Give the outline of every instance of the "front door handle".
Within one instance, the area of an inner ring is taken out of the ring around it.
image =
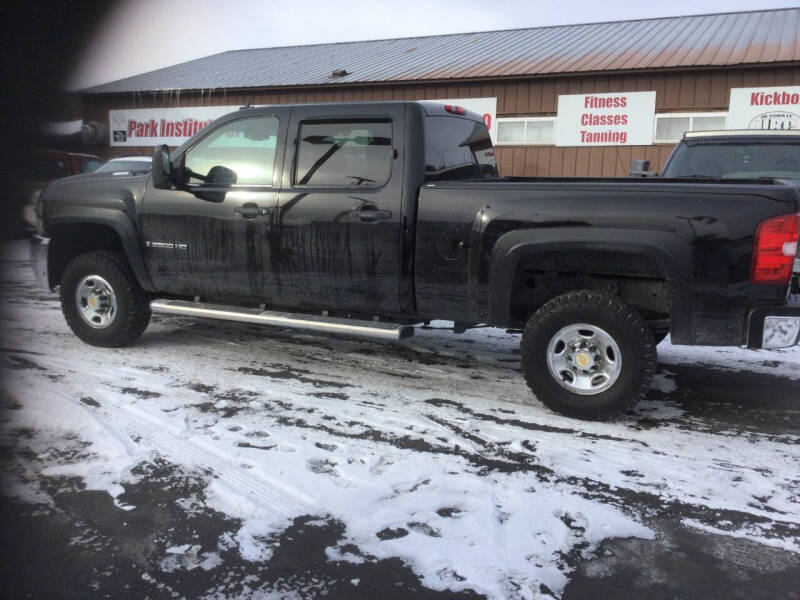
[[[234,213],[239,215],[246,219],[252,219],[257,217],[262,214],[266,214],[265,209],[261,209],[257,204],[253,203],[246,203],[241,206],[235,209],[234,208]]]
[[[356,209],[349,211],[350,216],[359,218],[363,222],[368,223],[391,219],[392,215],[391,211],[379,210],[375,204],[367,203]]]

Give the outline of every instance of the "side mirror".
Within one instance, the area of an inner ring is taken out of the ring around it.
[[[172,172],[172,168],[170,160],[169,149],[167,145],[161,145],[154,148],[152,163],[152,176],[153,186],[158,189],[169,189]]]
[[[230,185],[235,185],[238,179],[238,175],[235,171],[223,166],[215,166],[211,168],[206,176],[205,183],[207,184]]]
[[[629,177],[634,178],[641,178],[652,177],[658,174],[654,171],[650,171],[650,161],[645,159],[633,159],[630,164],[629,171]]]

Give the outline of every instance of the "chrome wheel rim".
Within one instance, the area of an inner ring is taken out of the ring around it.
[[[75,295],[76,305],[81,318],[91,327],[98,329],[106,328],[112,324],[117,314],[117,302],[113,288],[105,279],[97,275],[89,275],[81,279],[76,289]]]
[[[621,372],[622,358],[619,346],[612,336],[602,329],[590,324],[580,323],[567,326],[558,331],[550,340],[547,350],[547,362],[550,373],[561,386],[571,392],[582,395],[595,395],[608,390],[617,380]]]

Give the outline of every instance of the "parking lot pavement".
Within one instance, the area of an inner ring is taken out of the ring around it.
[[[587,423],[556,416],[536,402],[519,375],[518,337],[490,328],[455,336],[437,322],[407,341],[391,343],[329,337],[235,324],[158,317],[134,347],[110,350],[85,346],[68,331],[55,296],[35,288],[22,243],[5,247],[0,309],[4,335],[0,357],[3,373],[1,405],[4,485],[3,555],[0,570],[11,597],[74,597],[78,592],[99,597],[429,598],[800,598],[800,349],[766,352],[660,346],[660,369],[648,398],[617,423]]]

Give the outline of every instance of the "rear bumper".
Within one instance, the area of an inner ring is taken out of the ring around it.
[[[748,317],[748,328],[747,347],[757,349],[773,349],[789,347],[800,344],[800,305],[790,305],[781,307],[763,307],[752,310]]]
[[[800,294],[800,258],[797,258],[794,263],[793,276],[791,286],[791,294]]]
[[[51,288],[49,281],[48,266],[48,256],[50,239],[35,234],[30,241],[31,258],[35,279],[38,286],[49,291]]]

